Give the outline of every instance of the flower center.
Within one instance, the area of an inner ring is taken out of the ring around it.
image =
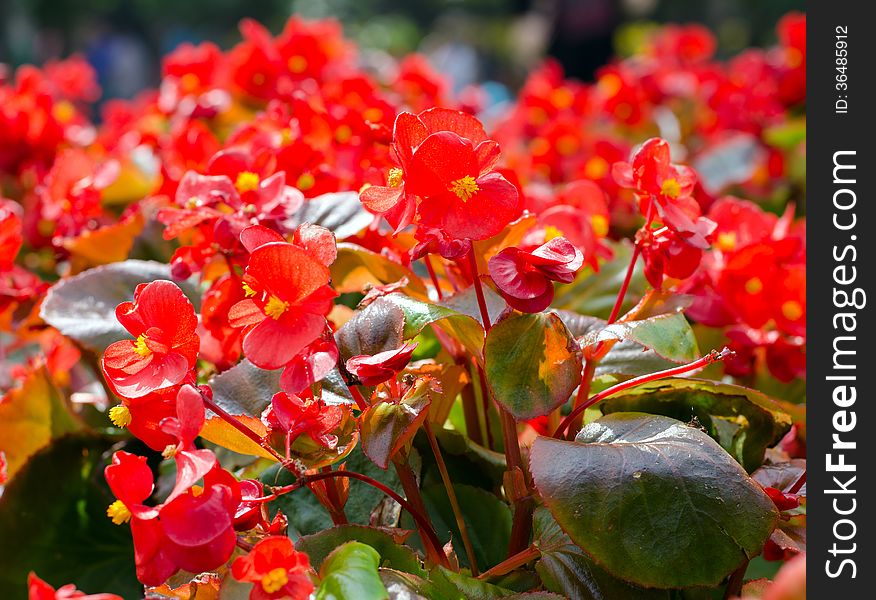
[[[669,198],[674,199],[678,197],[681,191],[681,187],[676,178],[670,178],[663,181],[661,185],[661,193],[665,196]]]
[[[146,342],[148,338],[145,334],[140,334],[134,343],[134,350],[139,356],[144,357],[149,356],[153,351],[148,347]]]
[[[391,187],[398,187],[402,183],[403,177],[403,171],[399,168],[395,167],[390,169],[387,179],[388,185]]]
[[[271,295],[264,307],[265,314],[274,319],[277,320],[283,315],[288,308],[288,303],[282,300],[275,295]]]
[[[473,196],[480,190],[474,177],[470,176],[466,176],[453,182],[450,187],[450,191],[451,191],[464,202],[468,201]]]
[[[256,291],[251,288],[246,282],[242,282],[242,287],[245,297],[248,298],[252,297],[256,295]]]
[[[106,515],[111,519],[114,524],[119,525],[130,521],[132,514],[125,504],[121,500],[116,500],[107,508]]]
[[[164,459],[168,459],[172,458],[176,455],[177,451],[177,445],[173,444],[166,445],[162,452],[162,456]]]
[[[287,66],[291,72],[295,74],[299,74],[303,72],[307,69],[308,65],[306,58],[300,55],[296,55],[289,58],[287,62]]]
[[[130,410],[125,406],[120,404],[111,408],[109,411],[109,417],[111,421],[116,427],[123,428],[127,427],[130,424],[132,417]]]
[[[244,193],[249,191],[253,191],[258,189],[260,181],[258,174],[250,171],[243,171],[238,174],[235,183],[235,187],[239,193]]]
[[[261,585],[264,591],[269,594],[275,593],[285,586],[288,582],[288,575],[286,569],[282,567],[274,568],[261,578]]]
[[[545,237],[545,242],[549,241],[556,238],[563,237],[563,232],[554,226],[549,225],[546,226],[544,231]]]
[[[745,282],[744,288],[747,293],[752,295],[760,293],[763,289],[763,283],[758,277],[753,277]]]
[[[723,251],[731,251],[735,249],[736,245],[736,233],[732,231],[728,232],[723,232],[718,235],[716,242],[716,247]]]
[[[594,232],[598,237],[604,237],[608,234],[609,230],[609,222],[606,216],[600,214],[596,214],[591,217],[591,225]]]
[[[784,317],[791,321],[797,321],[803,314],[803,309],[800,303],[796,301],[785,301],[781,307],[782,313]]]

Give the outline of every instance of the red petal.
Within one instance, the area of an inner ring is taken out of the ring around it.
[[[258,281],[263,287],[284,300],[294,304],[329,282],[329,270],[310,256],[303,250],[287,243],[270,243],[258,248],[251,254],[246,273]]]
[[[285,240],[282,235],[275,231],[266,227],[259,225],[253,225],[242,230],[240,234],[240,241],[248,252],[252,252],[257,248],[265,244],[273,242],[284,242]]]
[[[428,129],[429,133],[433,133],[441,131],[448,131],[453,132],[471,141],[473,145],[477,145],[486,140],[487,136],[483,126],[477,118],[462,111],[439,107],[435,107],[419,113],[418,117]]]
[[[516,248],[506,248],[490,259],[488,265],[490,275],[503,295],[521,299],[532,299],[542,296],[551,284],[544,275],[536,271],[526,271],[523,267],[523,262],[520,257],[520,251]]]
[[[477,178],[479,172],[477,159],[471,142],[453,133],[444,131],[428,136],[414,153],[410,166],[405,172],[406,178],[405,182],[408,192],[426,197],[445,193],[451,186],[453,182],[468,176]]]
[[[182,494],[188,491],[210,471],[218,464],[216,457],[211,450],[205,449],[201,450],[181,450],[174,456],[177,467],[177,472],[175,486],[165,501],[165,503],[171,502]]]
[[[243,350],[246,357],[257,366],[264,369],[277,369],[287,364],[305,347],[319,337],[325,326],[325,319],[321,316],[304,313],[287,313],[280,321],[267,317],[246,335],[243,342]]]
[[[152,361],[141,370],[132,374],[115,373],[109,372],[112,377],[108,378],[108,382],[117,394],[125,398],[139,398],[157,390],[171,387],[183,381],[189,370],[189,362],[183,355],[172,353]]]
[[[404,185],[393,187],[371,185],[360,194],[360,200],[367,210],[375,214],[382,214],[392,209],[401,201],[404,194]]]
[[[152,472],[147,463],[147,458],[122,451],[117,451],[113,455],[111,464],[105,467],[104,474],[107,482],[113,494],[130,508],[130,505],[142,503],[153,493],[153,477]]]

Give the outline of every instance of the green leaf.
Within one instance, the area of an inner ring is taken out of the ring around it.
[[[265,370],[257,367],[248,360],[244,358],[241,362],[212,378],[209,383],[213,391],[213,401],[221,408],[233,415],[238,416],[243,415],[259,419],[264,410],[270,405],[272,396],[280,390],[279,385],[281,370]]]
[[[439,565],[430,572],[431,580],[442,594],[447,598],[453,600],[496,600],[514,595],[513,591],[486,582],[475,578],[466,573],[456,573]]]
[[[652,350],[660,357],[678,363],[686,363],[695,360],[700,356],[694,333],[687,320],[682,313],[670,313],[633,321],[612,324],[585,336],[581,341],[581,347],[586,348],[601,342],[618,341],[630,341]]]
[[[533,444],[530,458],[532,476],[547,508],[570,538],[611,574],[643,587],[671,588],[714,585],[759,552],[779,517],[771,499],[715,441],[698,429],[667,417],[637,413],[614,413],[585,426],[572,443],[539,436]]]
[[[407,279],[407,284],[404,289],[409,293],[423,298],[427,297],[426,289],[422,282],[410,269],[379,254],[354,244],[341,242],[337,244],[337,258],[330,267],[332,285],[338,293],[362,292],[369,285],[374,286],[395,283],[403,279]]]
[[[429,325],[433,323],[454,339],[460,342],[470,352],[476,356],[480,357],[482,352],[484,333],[479,321],[472,317],[443,306],[415,299],[406,295],[393,293],[385,297],[403,310],[405,316],[404,339],[408,340],[416,337]]]
[[[540,507],[534,512],[533,529],[533,542],[542,554],[535,567],[545,587],[549,590],[577,600],[671,600],[672,595],[668,590],[646,589],[640,588],[613,576],[600,567],[576,545],[571,540],[562,530],[546,508]]]
[[[566,402],[580,381],[582,365],[582,353],[560,317],[553,313],[525,314],[516,313],[496,323],[488,333],[485,348],[485,370],[488,384],[496,401],[518,419],[528,419],[544,415]]]
[[[678,378],[660,380],[642,385],[606,400],[600,405],[604,414],[632,411],[664,415],[686,422],[696,418],[709,434],[749,472],[761,465],[766,448],[772,446],[780,440],[791,427],[793,417],[785,410],[802,411],[800,407],[779,402],[755,390],[735,385],[697,379]]]
[[[307,535],[331,528],[333,524],[328,513],[310,491],[302,488],[281,497],[268,505],[271,516],[279,509],[289,518],[290,537],[294,539],[301,535]],[[380,491],[363,482],[349,479],[349,497],[344,510],[350,523],[366,525],[371,524],[371,516],[387,503],[398,506]],[[361,448],[357,446],[342,463],[349,470],[366,475],[381,482],[397,492],[402,493],[402,489],[394,470],[382,470],[363,454]],[[265,483],[271,485],[286,485],[294,482],[294,477],[278,465],[268,469],[260,479]],[[381,521],[378,525],[387,525]]]
[[[324,194],[305,201],[286,226],[294,226],[304,223],[319,225],[333,232],[339,240],[355,235],[368,226],[373,220],[373,215],[367,212],[361,203],[356,192],[338,192]]]
[[[364,598],[378,600],[388,599],[389,595],[378,574],[380,555],[372,547],[356,541],[352,541],[339,546],[325,559],[320,570],[321,582],[315,593],[316,600],[347,600],[355,598]]]
[[[160,279],[172,280],[169,265],[151,261],[127,260],[90,269],[73,277],[59,281],[50,288],[40,310],[40,317],[65,335],[101,354],[111,343],[131,337],[115,317],[115,310],[119,303],[132,300],[136,285]],[[200,293],[193,282],[176,282],[197,309],[200,304]]]
[[[72,435],[60,439],[34,456],[6,487],[0,502],[0,577],[0,587],[4,592],[3,597],[25,598],[27,573],[32,570],[55,587],[70,583],[88,593],[109,592],[128,598],[141,598],[144,591],[134,572],[133,547],[129,526],[116,526],[106,516],[106,508],[114,499],[103,478],[103,468],[110,443],[102,439],[83,435]]]
[[[390,401],[374,403],[358,419],[362,448],[366,455],[380,468],[387,469],[392,458],[413,436],[426,418],[428,409],[436,392],[432,387],[432,382],[427,379],[418,379],[415,384],[397,404]]]
[[[380,568],[379,573],[380,577],[389,594],[390,600],[449,600],[448,596],[441,593],[433,583],[423,578],[405,572],[384,568]]]
[[[403,345],[403,338],[402,334],[405,326],[405,314],[398,306],[385,297],[379,297],[362,309],[356,311],[352,317],[337,331],[335,335],[343,365],[350,357],[361,355],[374,355],[384,351],[398,348]]]
[[[351,541],[356,541],[366,544],[376,550],[381,558],[380,565],[422,577],[426,577],[426,572],[423,568],[419,558],[411,548],[400,543],[391,535],[384,530],[371,527],[356,525],[341,525],[317,533],[299,538],[295,545],[297,549],[304,552],[309,556],[311,564],[318,570],[326,557],[337,547],[344,543]]]
[[[497,564],[505,559],[510,537],[512,515],[509,506],[494,495],[482,489],[466,485],[454,485],[461,512],[469,534],[479,569],[484,570]],[[444,486],[439,484],[426,486],[422,490],[422,496],[430,519],[442,544],[452,540],[461,565],[469,566],[467,557],[462,550],[462,539]],[[402,525],[414,527],[409,515],[403,515]]]
[[[557,286],[552,307],[567,310],[584,315],[590,315],[605,319],[609,316],[625,276],[632,254],[631,244],[617,243],[610,245],[615,255],[612,259],[601,264],[598,272],[594,272],[590,266],[582,270],[571,284]],[[644,276],[642,261],[638,261],[624,302],[624,309],[633,306],[643,295],[648,286]]]

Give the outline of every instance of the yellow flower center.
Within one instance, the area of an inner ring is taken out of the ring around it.
[[[466,176],[451,183],[450,191],[451,191],[464,202],[468,201],[473,196],[480,190],[474,177],[470,176]]]
[[[134,343],[134,350],[139,356],[144,357],[149,356],[152,352],[150,348],[148,347],[146,342],[148,338],[145,334],[140,334]]]
[[[594,232],[598,237],[604,237],[608,234],[609,228],[609,223],[608,218],[603,215],[596,214],[591,217],[591,225]]]
[[[260,181],[258,174],[250,171],[243,171],[238,174],[235,183],[235,187],[239,193],[244,193],[249,191],[253,191],[258,189]]]
[[[794,321],[798,320],[803,314],[803,309],[800,303],[796,301],[787,301],[782,304],[781,308],[783,316],[789,320]]]
[[[545,235],[545,242],[549,241],[553,239],[558,238],[563,236],[563,232],[557,228],[551,225],[546,226],[544,231]]]
[[[251,288],[246,282],[242,282],[242,287],[246,298],[252,297],[256,295],[256,291]]]
[[[68,101],[61,101],[53,106],[52,113],[56,120],[62,123],[67,123],[72,120],[76,113],[75,107]]]
[[[200,85],[200,80],[198,76],[193,73],[185,73],[180,79],[180,85],[183,91],[188,93],[196,90]]]
[[[675,178],[671,178],[663,181],[661,187],[661,191],[663,195],[669,198],[674,199],[678,197],[681,191],[681,186]]]
[[[168,444],[162,452],[162,456],[164,459],[168,459],[172,458],[176,455],[177,451],[177,446],[173,444]]]
[[[265,314],[274,319],[277,320],[281,317],[288,308],[288,303],[282,300],[275,295],[271,295],[264,307]]]
[[[606,176],[610,170],[610,166],[606,160],[599,156],[595,156],[585,163],[584,173],[587,178],[594,180],[600,179]]]
[[[130,424],[132,417],[130,410],[125,406],[120,404],[111,408],[109,411],[109,417],[111,421],[116,427],[123,428],[127,427]]]
[[[402,169],[398,168],[393,168],[389,171],[387,180],[390,187],[398,187],[402,183],[403,177],[403,173]]]
[[[304,56],[296,55],[289,58],[287,65],[291,73],[299,74],[303,72],[307,69],[308,63]]]
[[[760,293],[763,289],[763,283],[759,278],[755,277],[746,281],[744,288],[747,293],[752,295]]]
[[[125,504],[121,500],[117,500],[109,505],[106,512],[107,516],[111,519],[114,524],[119,525],[130,521],[132,514]]]
[[[302,173],[298,179],[296,183],[296,187],[301,191],[306,191],[313,187],[316,183],[315,178],[311,173]]]
[[[348,142],[351,138],[353,134],[352,129],[347,125],[342,125],[338,127],[335,133],[335,138],[338,143],[344,143]]]
[[[288,575],[286,569],[281,567],[278,567],[268,572],[261,580],[261,585],[264,591],[269,594],[275,593],[284,587],[288,582]]]
[[[731,251],[735,249],[737,236],[735,232],[732,231],[728,232],[722,232],[717,236],[716,245],[717,248],[723,251]]]

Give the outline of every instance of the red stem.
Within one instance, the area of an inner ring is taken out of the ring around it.
[[[685,373],[724,359],[735,354],[725,346],[720,352],[715,350],[697,360],[690,363],[669,369],[633,378],[606,389],[590,398],[585,402],[574,409],[561,423],[553,435],[554,439],[564,435],[565,431],[576,417],[589,407],[610,396],[630,388],[652,381]]]
[[[424,258],[424,262],[430,277],[433,285],[435,288],[439,302],[443,300],[443,294],[435,271],[431,261],[431,257],[427,254]]]
[[[360,411],[365,412],[369,407],[368,403],[365,400],[358,388],[351,384],[348,388],[356,404]]]
[[[606,324],[613,324],[617,319],[630,284],[641,249],[641,245],[635,242],[633,253],[620,289],[611,313]]]
[[[491,324],[489,314],[487,308],[484,294],[479,276],[477,260],[474,251],[473,245],[469,252],[469,264],[479,308],[485,331],[489,331]]]
[[[792,494],[797,494],[806,482],[806,472],[805,470],[794,484],[788,491],[787,493]]]
[[[220,407],[202,391],[197,388],[200,394],[206,407],[216,414],[233,427],[250,439],[260,447],[267,451],[279,462],[286,467],[289,462],[273,449],[267,441],[232,415]]]
[[[498,576],[504,575],[540,556],[540,551],[534,544],[508,558],[481,574],[477,578],[482,580]]]

